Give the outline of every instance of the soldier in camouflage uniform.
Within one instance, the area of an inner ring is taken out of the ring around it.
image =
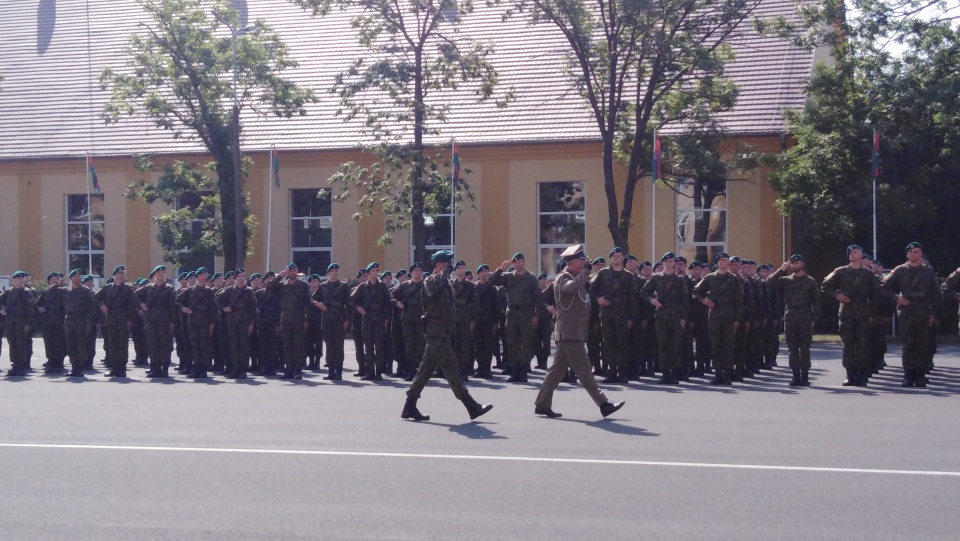
[[[478,281],[475,288],[476,301],[478,309],[478,315],[473,337],[477,367],[473,376],[483,378],[492,378],[492,361],[494,349],[497,345],[497,329],[502,315],[498,290],[489,281],[489,265],[481,264],[477,270]]]
[[[278,294],[268,286],[277,279],[275,273],[269,271],[264,276],[264,286],[255,291],[258,309],[256,330],[259,347],[259,375],[270,376],[275,374],[280,362],[280,304]]]
[[[47,361],[44,364],[44,374],[61,374],[64,369],[64,360],[66,353],[66,339],[64,333],[64,322],[63,297],[65,293],[64,281],[57,272],[52,272],[47,276],[48,289],[41,294],[37,301],[37,306],[40,316],[42,334]]]
[[[62,300],[65,317],[64,324],[64,330],[66,342],[66,351],[69,356],[72,369],[70,373],[70,377],[84,377],[83,372],[87,363],[87,336],[93,326],[96,310],[92,291],[81,283],[82,278],[79,269],[74,269],[69,274],[70,285],[64,294]]]
[[[654,275],[642,288],[642,298],[656,308],[655,315],[656,332],[659,345],[662,376],[658,383],[679,385],[680,369],[680,344],[682,332],[688,316],[690,301],[690,294],[686,282],[675,273],[675,253],[667,252],[662,256],[663,271]]]
[[[7,375],[9,377],[19,377],[26,376],[30,351],[28,343],[37,324],[37,314],[34,296],[23,286],[28,274],[23,271],[16,271],[11,277],[11,288],[0,293],[0,315],[5,316],[5,324],[4,335],[7,340],[11,364],[11,368]]]
[[[695,344],[695,368],[693,374],[698,377],[704,377],[710,370],[711,348],[709,334],[709,309],[700,302],[692,302],[688,326],[692,326],[691,333],[692,339]],[[691,279],[691,291],[695,291],[696,286],[702,281],[704,275],[709,274],[709,271],[705,271],[701,262],[695,260],[690,263]]]
[[[836,269],[827,276],[821,285],[821,290],[839,301],[839,331],[843,346],[843,365],[846,371],[846,378],[841,385],[848,386],[866,386],[871,371],[869,364],[869,328],[873,323],[878,303],[878,289],[877,282],[872,272],[863,266],[863,249],[857,245],[852,245],[847,248],[849,264]]]
[[[151,367],[146,376],[151,377],[168,378],[173,346],[173,332],[179,321],[179,313],[176,302],[176,294],[171,286],[166,283],[166,266],[158,265],[151,272],[149,276],[152,282],[136,291],[140,311],[143,315],[144,321],[144,327]]]
[[[118,265],[112,273],[113,283],[106,285],[95,294],[95,300],[104,316],[104,321],[101,329],[107,351],[106,356],[110,363],[110,370],[105,377],[126,377],[126,367],[128,360],[129,333],[137,311],[137,302],[134,290],[125,280],[126,271],[124,265]]]
[[[533,331],[538,323],[536,315],[536,305],[538,294],[538,283],[535,276],[525,269],[525,262],[523,254],[518,252],[509,260],[504,261],[489,279],[492,285],[505,287],[507,301],[506,320],[506,331],[511,369],[510,382],[526,382],[532,357]],[[515,270],[507,272],[512,263]]]
[[[364,377],[366,373],[364,343],[362,331],[363,323],[363,316],[356,310],[354,305],[352,314],[350,314],[351,320],[351,333],[355,348],[355,355],[358,366],[358,370],[354,373],[354,377]],[[367,281],[367,272],[366,268],[362,268],[358,272],[355,280],[348,283],[351,290],[351,299],[357,288],[362,283]]]
[[[248,286],[246,272],[242,269],[238,269],[235,273],[234,285],[223,289],[217,296],[218,303],[223,313],[227,314],[227,330],[231,346],[231,355],[227,368],[225,376],[229,378],[246,379],[251,353],[251,342],[255,324],[257,307],[255,294],[252,289]]]
[[[538,284],[540,291],[536,305],[537,309],[538,326],[534,333],[534,353],[537,360],[537,369],[547,370],[548,360],[551,354],[551,346],[555,308],[554,294],[552,284],[546,273],[541,273],[538,277]]]
[[[473,399],[460,377],[459,366],[450,341],[454,319],[453,289],[448,279],[454,267],[450,263],[454,254],[448,250],[440,250],[430,258],[434,265],[434,272],[424,283],[421,300],[424,310],[426,344],[423,359],[407,392],[407,398],[401,414],[402,418],[418,421],[429,420],[429,416],[421,413],[417,407],[417,402],[425,385],[438,367],[441,369],[454,394],[465,406],[471,419],[475,419],[492,409],[492,405],[481,405]]]
[[[741,280],[729,271],[730,257],[726,252],[720,252],[715,257],[717,271],[708,274],[695,286],[693,298],[708,309],[708,323],[715,376],[710,382],[711,385],[731,385],[735,364],[735,334],[742,318],[743,302],[743,289]]]
[[[279,298],[281,313],[280,323],[281,341],[285,371],[281,379],[302,379],[302,372],[306,354],[305,349],[305,334],[307,326],[307,312],[313,301],[310,295],[310,289],[308,285],[297,278],[297,265],[290,261],[285,271],[280,272],[276,280],[268,284],[268,289],[275,292]]]
[[[810,350],[815,322],[820,312],[820,291],[815,279],[804,273],[804,260],[800,254],[794,254],[773,274],[768,277],[765,283],[777,289],[783,301],[785,311],[783,316],[785,336],[789,352],[789,365],[794,375],[789,386],[809,386]]]
[[[589,316],[587,341],[586,345],[589,359],[593,368],[594,375],[601,375],[608,374],[608,364],[611,361],[605,357],[603,353],[602,342],[602,327],[600,315],[600,307],[595,296],[591,296],[590,301],[591,302]],[[591,274],[590,279],[591,284],[596,275],[606,266],[606,260],[602,257],[596,257],[586,267]]]
[[[321,310],[322,316],[321,327],[326,348],[328,372],[324,379],[339,382],[342,378],[342,371],[344,359],[344,348],[345,332],[349,325],[349,314],[353,310],[350,301],[350,289],[347,283],[339,279],[339,264],[331,263],[327,269],[327,280],[320,285],[312,300],[315,306]]]
[[[320,366],[319,362],[323,354],[322,317],[322,311],[311,302],[308,306],[308,313],[307,320],[308,324],[305,335],[305,347],[307,359],[307,369],[315,372],[319,372]],[[319,288],[321,280],[319,274],[311,274],[309,278],[310,294],[312,300]]]
[[[400,315],[406,359],[409,364],[405,366],[402,375],[406,381],[412,381],[423,355],[425,344],[425,327],[426,323],[423,319],[423,309],[421,301],[423,285],[423,269],[421,263],[414,263],[410,268],[411,279],[401,284],[391,292],[391,300],[400,311]]]
[[[882,287],[890,290],[898,295],[897,306],[901,334],[903,338],[902,360],[904,372],[902,387],[925,387],[927,383],[928,362],[927,351],[929,346],[928,337],[933,327],[942,301],[940,287],[934,270],[930,267],[922,264],[922,246],[917,242],[913,242],[906,246],[907,262],[898,266],[883,279]]]
[[[218,312],[214,290],[208,282],[209,272],[205,267],[200,267],[196,271],[197,282],[182,295],[178,295],[177,302],[181,313],[187,317],[188,324],[187,329],[192,350],[192,370],[187,376],[197,379],[206,379],[211,365],[215,335],[215,324]]]
[[[634,313],[636,309],[631,299],[631,295],[634,289],[634,278],[623,266],[624,254],[622,248],[614,247],[609,254],[611,265],[599,270],[590,282],[590,297],[598,305],[602,337],[602,354],[608,368],[605,383],[628,383],[630,371],[631,330],[634,323]]]
[[[454,273],[455,277],[452,286],[454,294],[454,331],[452,343],[460,368],[462,381],[467,381],[473,369],[473,330],[475,325],[476,313],[475,285],[465,277],[466,268],[464,260],[458,260],[454,266]]]
[[[358,285],[352,295],[352,302],[356,310],[362,317],[362,326],[361,333],[363,338],[365,375],[360,378],[367,381],[380,381],[385,368],[386,358],[386,344],[388,336],[388,315],[391,308],[390,294],[386,284],[378,280],[380,267],[378,262],[371,262],[367,267],[367,280]]]

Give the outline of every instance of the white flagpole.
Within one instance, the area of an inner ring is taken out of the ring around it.
[[[656,236],[656,188],[657,172],[655,169],[652,173],[653,180],[651,184],[652,188],[652,202],[651,215],[652,219],[651,236],[651,263],[656,259],[656,250],[655,246]],[[656,145],[657,131],[654,127],[654,146]]]
[[[269,271],[270,267],[272,234],[272,209],[273,187],[275,180],[274,175],[275,175],[273,159],[274,161],[274,155],[275,145],[272,145],[269,154],[269,162],[268,199],[268,218],[267,231],[266,254],[265,269]]]
[[[92,259],[92,213],[91,190],[91,156],[89,152],[87,154],[85,166],[86,166],[86,179],[87,218],[88,232],[87,236],[88,238],[88,274],[93,274]],[[71,271],[68,267],[67,272]]]
[[[877,178],[876,169],[875,171],[872,165],[871,177],[872,175],[872,219],[873,241],[873,252],[872,254],[874,258],[879,258],[877,250],[878,249],[877,236]],[[874,131],[874,140],[871,142],[876,145],[877,135],[876,129]],[[874,152],[878,152],[876,146],[874,147]]]
[[[451,188],[450,211],[450,231],[451,247],[454,252],[456,252],[455,245],[455,226],[454,222],[455,210],[455,195],[457,179],[454,173],[456,166],[454,161],[456,145],[455,138],[451,138]]]

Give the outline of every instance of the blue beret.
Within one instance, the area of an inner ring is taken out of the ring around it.
[[[287,270],[296,270],[298,269],[297,265],[293,262],[289,262],[287,266],[286,267]]]
[[[71,277],[75,275],[81,275],[81,271],[78,269],[72,269],[69,273],[69,277]]]
[[[512,261],[521,260],[525,260],[524,254],[522,252],[518,252],[513,255],[511,259]]]
[[[456,262],[454,265],[455,268],[463,266],[465,266],[465,261],[461,259],[461,260],[456,261]]]
[[[431,262],[436,263],[444,262],[448,262],[452,261],[454,257],[454,253],[450,250],[441,250],[434,253],[431,257]]]
[[[618,253],[622,254],[623,252],[622,248],[618,247],[614,247],[609,253],[608,256],[613,256],[613,255]]]
[[[26,277],[27,273],[25,271],[19,270],[15,272],[14,272],[12,276],[12,278],[19,278]]]
[[[476,272],[479,273],[485,271],[489,271],[489,265],[485,264],[480,264],[482,265],[479,265]]]
[[[162,270],[163,271],[167,270],[166,269],[165,265],[160,264],[154,267],[150,273],[149,276],[151,278],[158,272]],[[181,273],[185,275],[187,273]]]
[[[209,274],[208,270],[204,267],[198,267],[200,268],[196,269],[195,274],[196,276],[200,276],[202,274]]]
[[[379,270],[380,266],[378,262],[374,261],[368,264],[366,268],[367,272],[368,272],[374,268]]]
[[[803,256],[799,254],[794,254],[790,256],[789,261],[792,262],[800,262],[804,261]]]
[[[860,246],[855,244],[851,244],[846,249],[846,253],[848,257],[853,250],[859,250],[863,253],[863,248]]]
[[[327,268],[327,269],[328,274],[331,270],[339,270],[340,267],[339,264],[335,263],[330,263]]]
[[[125,271],[126,270],[124,265],[117,265],[114,269],[112,273],[112,275],[114,275],[121,271]]]
[[[409,271],[411,272],[416,269],[421,269],[422,271],[423,267],[420,262],[415,262],[409,267]]]
[[[907,252],[912,249],[920,249],[922,252],[922,245],[918,242],[911,242],[906,246],[905,251],[906,252]]]

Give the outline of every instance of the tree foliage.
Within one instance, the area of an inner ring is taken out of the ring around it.
[[[316,100],[312,91],[302,88],[282,77],[282,72],[298,66],[277,34],[261,20],[254,22],[252,31],[238,36],[236,52],[238,83],[233,89],[233,49],[230,28],[240,28],[240,15],[224,0],[136,0],[149,16],[149,21],[141,24],[143,32],[130,37],[127,66],[105,69],[100,77],[103,88],[113,92],[103,114],[108,123],[119,122],[123,116],[147,117],[159,128],[169,131],[175,139],[198,140],[212,156],[216,182],[212,197],[219,199],[217,225],[226,267],[234,269],[245,256],[235,251],[234,180],[237,174],[233,165],[234,149],[231,107],[235,89],[240,110],[246,110],[258,116],[271,115],[283,117],[306,114],[305,105]],[[182,166],[164,169],[164,177],[183,173],[185,178],[169,180],[173,185],[184,187],[196,184],[196,169]],[[182,215],[175,212],[156,219],[174,222]],[[244,245],[247,252],[252,231],[244,228]],[[130,189],[130,196],[138,196],[144,190]]]
[[[353,13],[352,24],[366,53],[337,75],[329,91],[341,101],[339,113],[346,121],[360,119],[372,142],[359,145],[360,149],[373,157],[373,164],[344,163],[329,182],[337,188],[334,199],[343,202],[355,191],[359,192],[357,220],[380,209],[385,214],[385,233],[380,239],[381,244],[391,243],[391,234],[402,229],[411,229],[416,261],[426,261],[424,217],[445,213],[450,207],[452,180],[448,173],[450,150],[447,145],[427,145],[426,138],[438,139],[455,99],[455,91],[468,88],[480,102],[495,98],[502,107],[511,97],[509,92],[496,98],[497,74],[488,59],[493,50],[490,44],[474,40],[458,32],[458,25],[475,9],[471,0],[291,0],[316,16],[327,15],[333,8]],[[461,181],[453,195],[457,209],[465,199],[474,200],[468,184]]]
[[[553,24],[562,32],[569,46],[569,73],[574,86],[593,114],[603,146],[603,168],[609,230],[614,244],[629,250],[629,229],[633,216],[633,202],[637,183],[649,173],[653,126],[664,126],[732,108],[737,96],[736,86],[725,75],[725,66],[734,57],[728,42],[749,27],[760,0],[605,0],[594,3],[577,0],[495,0],[510,5],[505,16],[524,15],[533,23]],[[615,190],[614,173],[617,162],[626,167],[627,179],[622,195]]]

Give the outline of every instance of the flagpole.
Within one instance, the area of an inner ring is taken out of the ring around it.
[[[872,214],[873,246],[873,257],[878,259],[877,230],[877,181],[878,173],[879,145],[878,132],[874,128],[874,165],[871,172],[872,180]]]
[[[651,184],[652,194],[652,202],[651,215],[652,219],[651,236],[651,262],[656,259],[656,250],[655,246],[656,238],[656,191],[657,171],[655,166],[652,175],[653,179]],[[654,127],[654,154],[656,155],[657,130]]]
[[[455,226],[454,221],[455,207],[456,175],[454,174],[456,166],[455,162],[456,154],[456,145],[455,138],[451,137],[451,188],[450,211],[450,233],[451,247],[455,254]]]
[[[274,176],[275,175],[273,162],[274,158],[275,145],[272,145],[269,155],[269,171],[270,171],[268,183],[268,218],[267,231],[266,254],[265,269],[270,270],[271,247],[272,237],[272,209],[273,185],[275,181]]]
[[[91,187],[91,156],[88,151],[86,158],[86,191],[87,215],[88,235],[88,251],[87,255],[88,261],[88,274],[93,274],[92,259],[92,218]],[[68,267],[67,272],[71,271]],[[69,268],[69,260],[67,265]]]

